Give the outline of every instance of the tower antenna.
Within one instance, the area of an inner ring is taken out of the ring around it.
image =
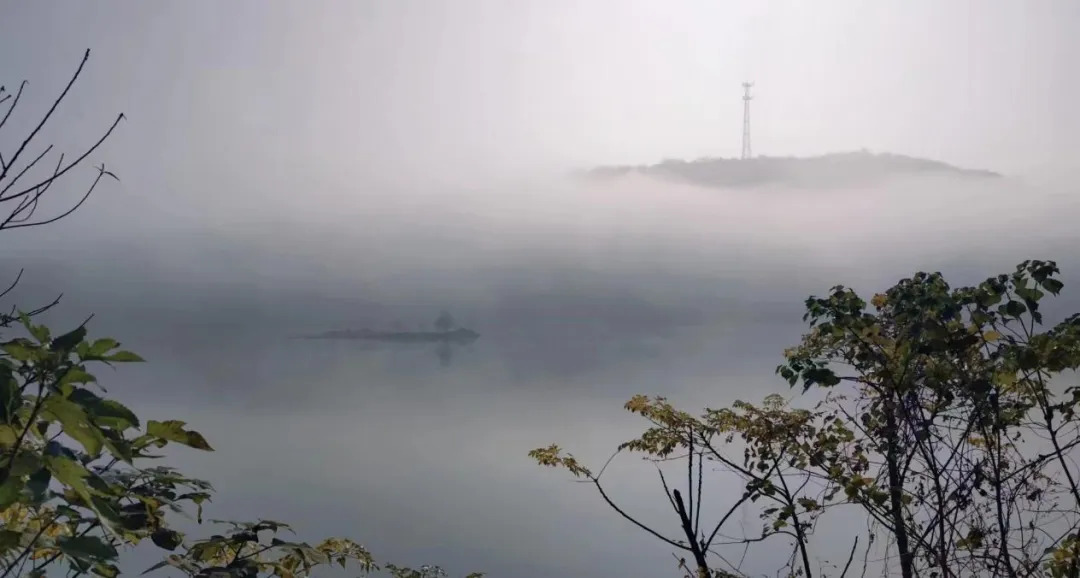
[[[744,100],[744,110],[743,129],[741,158],[745,160],[752,157],[750,127],[750,102],[753,98],[750,93],[750,89],[754,86],[752,82],[744,82],[742,85],[744,89],[743,102]]]

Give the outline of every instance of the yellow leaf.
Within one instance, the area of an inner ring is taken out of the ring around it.
[[[12,427],[8,425],[0,425],[0,448],[9,448],[14,446],[18,436],[16,430]]]

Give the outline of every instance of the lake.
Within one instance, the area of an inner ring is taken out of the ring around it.
[[[572,483],[567,473],[541,469],[525,455],[532,448],[557,442],[599,466],[617,445],[642,429],[645,423],[620,408],[635,393],[664,394],[693,410],[742,398],[752,401],[787,387],[771,373],[784,346],[793,344],[801,331],[799,323],[741,321],[667,329],[656,334],[616,337],[575,333],[573,324],[512,329],[476,327],[482,337],[473,344],[440,351],[439,345],[398,345],[288,339],[287,328],[278,335],[196,334],[180,342],[164,326],[126,344],[146,356],[150,363],[97,372],[112,394],[130,400],[144,418],[181,418],[206,435],[217,451],[207,455],[188,450],[174,455],[185,472],[214,481],[219,493],[207,516],[228,519],[262,516],[292,522],[304,537],[344,533],[368,545],[380,559],[416,564],[439,563],[453,571],[483,570],[494,576],[611,576],[614,567],[662,576],[675,571],[669,549],[609,511],[591,487]],[[659,486],[647,466],[628,456],[605,478],[616,495],[641,503],[637,510],[670,526]]]

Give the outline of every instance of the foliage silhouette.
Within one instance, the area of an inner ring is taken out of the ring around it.
[[[456,322],[452,316],[446,311],[442,311],[433,324],[436,330],[442,332],[448,332],[452,330],[456,327]]]
[[[860,543],[857,535],[843,565],[817,557],[813,532],[832,511],[856,508],[867,516],[863,574],[872,551],[880,557],[886,573],[895,566],[904,578],[923,576],[1075,577],[1080,571],[1080,474],[1072,455],[1080,440],[1080,388],[1059,383],[1080,365],[1080,314],[1042,330],[1041,300],[1062,290],[1055,262],[1025,260],[1011,273],[994,276],[974,287],[952,289],[941,274],[917,273],[866,303],[854,291],[838,285],[825,297],[805,301],[810,330],[776,370],[789,383],[822,399],[804,409],[776,394],[757,405],[741,402],[695,415],[679,410],[662,397],[635,396],[625,407],[651,422],[646,432],[618,448],[640,453],[656,464],[685,460],[686,495],[671,486],[660,468],[662,488],[679,524],[679,535],[666,535],[638,520],[614,501],[601,481],[602,469],[595,473],[555,445],[530,452],[541,465],[561,467],[591,483],[618,513],[690,558],[695,576],[743,575],[741,565],[725,556],[721,549],[763,543],[786,542],[791,553],[781,573],[808,577],[834,567],[842,577],[850,570]],[[743,490],[714,524],[701,525],[704,464],[717,464],[740,481]],[[759,530],[728,538],[734,511],[755,506],[764,523]]]

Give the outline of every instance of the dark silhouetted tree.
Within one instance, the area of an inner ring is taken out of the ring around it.
[[[833,567],[843,577],[851,567],[860,539],[865,537],[864,571],[872,549],[886,574],[895,568],[903,578],[980,576],[1065,578],[1080,576],[1080,471],[1074,457],[1080,442],[1080,388],[1071,384],[1080,361],[1080,313],[1043,329],[1042,300],[1061,291],[1057,265],[1048,261],[1024,261],[1011,273],[994,276],[974,287],[951,288],[941,274],[918,273],[866,302],[848,288],[836,286],[827,297],[806,300],[810,330],[798,346],[787,350],[778,374],[822,399],[803,410],[775,394],[758,407],[744,402],[694,415],[678,410],[663,398],[634,397],[625,407],[651,422],[644,434],[619,448],[641,453],[658,465],[685,460],[682,492],[661,472],[662,488],[681,529],[674,537],[644,524],[612,499],[600,476],[555,445],[531,453],[543,465],[560,466],[589,481],[618,513],[689,557],[698,577],[743,573],[740,565],[723,556],[723,547],[786,543],[791,553],[781,571],[807,577]],[[865,535],[856,534],[845,562],[833,563],[815,556],[814,529],[828,513],[841,509],[862,511],[869,524]],[[720,465],[719,472],[741,479],[743,492],[728,499],[729,509],[710,525],[700,525],[704,463]],[[735,536],[727,527],[734,510],[753,504],[764,522],[760,531]]]
[[[443,311],[435,321],[434,324],[435,329],[439,331],[445,332],[453,330],[456,326],[456,322],[448,312]]]

